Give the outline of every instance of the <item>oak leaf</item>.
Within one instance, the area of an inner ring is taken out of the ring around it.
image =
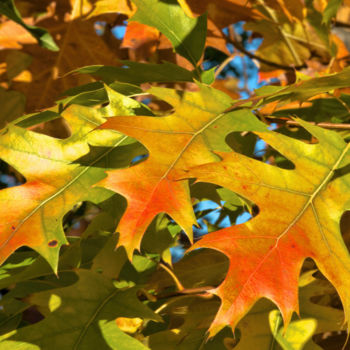
[[[125,289],[117,288],[111,280],[97,273],[87,270],[77,270],[76,273],[79,279],[76,283],[68,287],[35,293],[27,298],[27,302],[37,306],[45,318],[41,322],[13,331],[2,336],[0,350],[24,348],[33,350],[39,348],[64,349],[94,348],[107,349],[128,349],[147,350],[147,347],[121,330],[116,321],[117,317],[133,318],[140,317],[159,321],[160,317],[136,298],[137,287]]]
[[[23,175],[26,179],[26,184],[0,190],[0,200],[8,210],[2,212],[2,217],[0,227],[0,259],[1,263],[20,246],[29,246],[41,254],[49,263],[56,272],[60,246],[67,243],[64,233],[62,223],[63,217],[78,202],[88,200],[97,203],[106,199],[111,195],[96,189],[91,189],[92,185],[105,177],[103,166],[107,161],[108,167],[127,166],[138,153],[139,146],[128,141],[126,137],[118,133],[99,130],[95,132],[90,132],[104,122],[106,117],[119,113],[132,114],[134,108],[140,108],[139,102],[132,100],[108,89],[111,104],[99,110],[77,106],[71,106],[62,114],[71,127],[72,135],[68,138],[62,140],[26,130],[14,125],[10,125],[3,130],[0,140],[0,157]],[[127,148],[125,153],[118,155],[118,146],[126,143]]]
[[[242,109],[229,113],[223,113],[231,104],[231,98],[223,93],[204,85],[200,85],[200,92],[186,92],[163,88],[151,88],[148,92],[173,106],[174,111],[165,116],[159,117],[148,117],[142,116],[126,117],[122,116],[109,119],[101,128],[106,129],[114,129],[138,140],[147,148],[150,154],[147,160],[135,166],[125,169],[108,172],[108,177],[97,185],[108,188],[125,196],[128,202],[128,207],[118,226],[117,231],[121,233],[118,244],[125,245],[130,257],[135,249],[139,249],[143,233],[156,215],[163,212],[169,214],[184,230],[191,239],[192,235],[192,225],[196,223],[192,207],[187,180],[175,181],[176,177],[189,167],[217,160],[212,150],[230,150],[224,140],[225,136],[232,131],[255,130],[261,130],[262,126],[248,109]]]
[[[320,270],[335,287],[342,301],[347,321],[349,315],[350,299],[347,292],[350,287],[349,253],[341,237],[339,222],[343,212],[349,209],[348,189],[350,179],[346,172],[350,163],[350,147],[337,133],[319,128],[298,119],[301,125],[318,140],[319,144],[308,144],[268,130],[256,134],[291,161],[296,169],[288,170],[269,165],[236,153],[220,153],[221,162],[203,165],[193,169],[188,173],[198,181],[213,183],[227,188],[256,203],[260,210],[259,214],[247,223],[223,229],[207,235],[190,249],[202,247],[216,249],[226,254],[230,259],[230,266],[226,279],[213,293],[218,295],[223,302],[210,330],[212,336],[228,323],[234,328],[241,319],[259,298],[266,297],[277,304],[287,326],[294,312],[298,312],[298,278],[303,261],[308,257],[313,259]]]
[[[303,343],[306,342],[305,349],[320,349],[310,338],[313,333],[317,334],[329,331],[338,331],[342,328],[343,316],[342,310],[337,309],[327,306],[317,304],[311,300],[318,297],[327,295],[329,297],[334,293],[334,289],[326,280],[315,279],[312,275],[315,271],[311,270],[301,276],[299,281],[300,317],[296,316],[287,329],[283,329],[282,320],[280,313],[271,302],[265,299],[259,301],[252,309],[239,323],[237,327],[240,331],[241,337],[236,347],[236,350],[247,350],[255,348],[262,349],[267,349],[273,341],[273,336],[279,342],[286,345],[285,349],[304,349]],[[270,328],[268,322],[269,317],[270,318]],[[274,327],[270,329],[273,324]]]

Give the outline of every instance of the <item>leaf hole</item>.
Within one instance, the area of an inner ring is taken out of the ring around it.
[[[294,169],[295,165],[288,159],[275,149],[273,148],[253,133],[238,132],[234,132],[227,135],[226,139],[226,143],[236,152],[261,162],[284,169]]]
[[[83,166],[89,167],[93,163],[94,168],[100,168],[106,170],[110,170],[124,168],[135,164],[145,160],[148,156],[148,151],[141,143],[137,142],[125,144],[114,148],[110,147],[95,146],[89,145],[90,149],[89,153],[78,159],[73,162],[79,164]]]
[[[291,138],[296,139],[307,144],[315,144],[319,143],[318,139],[314,136],[311,133],[296,122],[295,123],[294,121],[295,125],[291,125],[285,124],[287,125],[270,124],[272,125],[272,129],[276,132],[282,134]]]
[[[69,138],[72,134],[71,130],[68,123],[67,122],[64,118],[60,117],[37,125],[35,127],[31,128],[31,130],[40,134],[43,134],[54,138],[61,139],[65,139]]]
[[[18,186],[23,184],[27,182],[24,176],[6,162],[2,160],[0,160],[0,189]]]
[[[159,99],[153,95],[146,95],[142,96],[137,96],[135,99],[140,102],[148,106],[154,114],[154,115],[158,116],[162,116],[167,115],[173,112],[174,109],[172,105],[163,100]]]
[[[192,184],[190,188],[192,200],[194,204],[194,209],[199,227],[194,227],[195,241],[205,234],[224,228],[243,223],[251,219],[258,214],[258,207],[253,203],[247,199],[225,188],[209,183],[200,182]]]
[[[345,211],[342,216],[340,222],[340,227],[343,238],[344,241],[348,249],[350,250],[350,211]]]

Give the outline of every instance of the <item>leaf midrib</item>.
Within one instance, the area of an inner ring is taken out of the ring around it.
[[[74,345],[74,346],[73,350],[77,350],[79,345],[80,344],[89,328],[95,320],[98,315],[107,303],[119,292],[118,289],[116,289],[111,293],[100,303],[91,316],[88,321],[84,326],[79,335]]]
[[[313,201],[327,183],[334,173],[350,148],[350,143],[348,143],[333,166],[325,177],[320,184],[313,193],[309,195],[309,199],[308,200],[300,211],[292,221],[282,233],[277,237],[275,245],[271,248],[259,263],[258,265],[250,275],[240,289],[240,293],[244,289],[251,279],[264,263],[266,260],[277,247],[280,239],[292,228],[305,212],[310,205],[314,209]],[[323,238],[332,256],[334,253],[330,247],[326,238],[323,234],[323,231],[320,226],[318,217],[317,212],[313,210],[313,213],[318,223],[318,227]],[[230,310],[233,306],[233,303],[230,308]]]
[[[187,46],[182,44],[182,40],[178,37],[177,33],[172,30],[166,23],[162,21],[161,17],[158,17],[159,23],[167,29],[173,36],[177,44],[177,47],[183,47],[187,53],[189,57],[191,63],[195,66],[196,66],[196,61],[192,54],[193,53],[189,50],[188,50]],[[147,12],[148,11],[143,11],[143,13],[146,17],[150,19],[151,22],[153,22],[152,17],[151,19]],[[192,31],[194,29],[193,27]]]
[[[128,136],[124,136],[110,148],[105,152],[94,160],[72,179],[51,196],[46,199],[37,206],[24,218],[20,221],[18,226],[12,232],[9,236],[0,246],[0,252],[14,236],[17,232],[28,219],[47,203],[52,200],[58,196],[68,188],[83,175],[95,164],[105,157],[108,154],[121,144],[122,142],[128,138]]]
[[[136,222],[136,227],[138,226],[141,219],[141,218],[149,205],[158,186],[168,175],[170,171],[174,168],[176,164],[190,146],[197,136],[201,134],[203,132],[214,123],[221,118],[227,114],[225,110],[207,123],[200,129],[196,132],[191,135],[193,135],[181,151],[176,158],[171,164],[167,170],[162,176],[156,184],[153,189],[148,199],[145,203],[144,207],[140,215],[138,216],[139,218]]]

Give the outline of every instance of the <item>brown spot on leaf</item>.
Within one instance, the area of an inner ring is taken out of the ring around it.
[[[48,246],[51,247],[56,247],[58,243],[58,241],[56,240],[52,240],[48,242]]]

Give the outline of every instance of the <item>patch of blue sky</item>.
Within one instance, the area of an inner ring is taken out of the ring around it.
[[[96,34],[100,36],[103,35],[105,26],[106,24],[106,22],[102,21],[96,21],[94,26]]]
[[[210,212],[197,220],[199,227],[194,227],[194,231],[195,235],[200,236],[208,232],[208,228],[205,222],[206,221],[212,224],[216,224],[219,218],[221,210],[220,206],[216,203],[210,200],[206,200],[199,203],[194,207],[194,211],[197,212],[205,210],[210,210]],[[231,226],[230,218],[226,216],[216,225],[220,228],[223,228]],[[224,201],[220,202],[223,206]]]
[[[176,263],[178,261],[183,257],[185,250],[182,246],[178,245],[179,246],[171,247],[170,250],[172,259],[172,263]]]
[[[202,201],[195,205],[194,210],[196,212],[209,209],[216,209],[218,208],[218,204],[210,200],[204,200],[206,201]]]
[[[262,157],[266,152],[267,144],[262,139],[258,139],[255,145],[254,151],[254,155],[257,157]]]
[[[11,187],[15,186],[19,184],[16,179],[15,177],[9,175],[3,174],[1,174],[0,177],[0,182],[6,185],[8,186],[6,187]]]
[[[237,217],[236,222],[237,226],[239,224],[242,224],[246,222],[252,218],[252,216],[249,212],[245,212],[241,214]]]
[[[122,40],[124,38],[126,31],[126,27],[125,25],[119,26],[120,25],[116,26],[112,29],[113,36],[114,35],[117,39]]]
[[[133,165],[138,162],[144,159],[148,158],[148,154],[143,154],[145,155],[139,155],[133,158],[131,162],[131,165]]]

